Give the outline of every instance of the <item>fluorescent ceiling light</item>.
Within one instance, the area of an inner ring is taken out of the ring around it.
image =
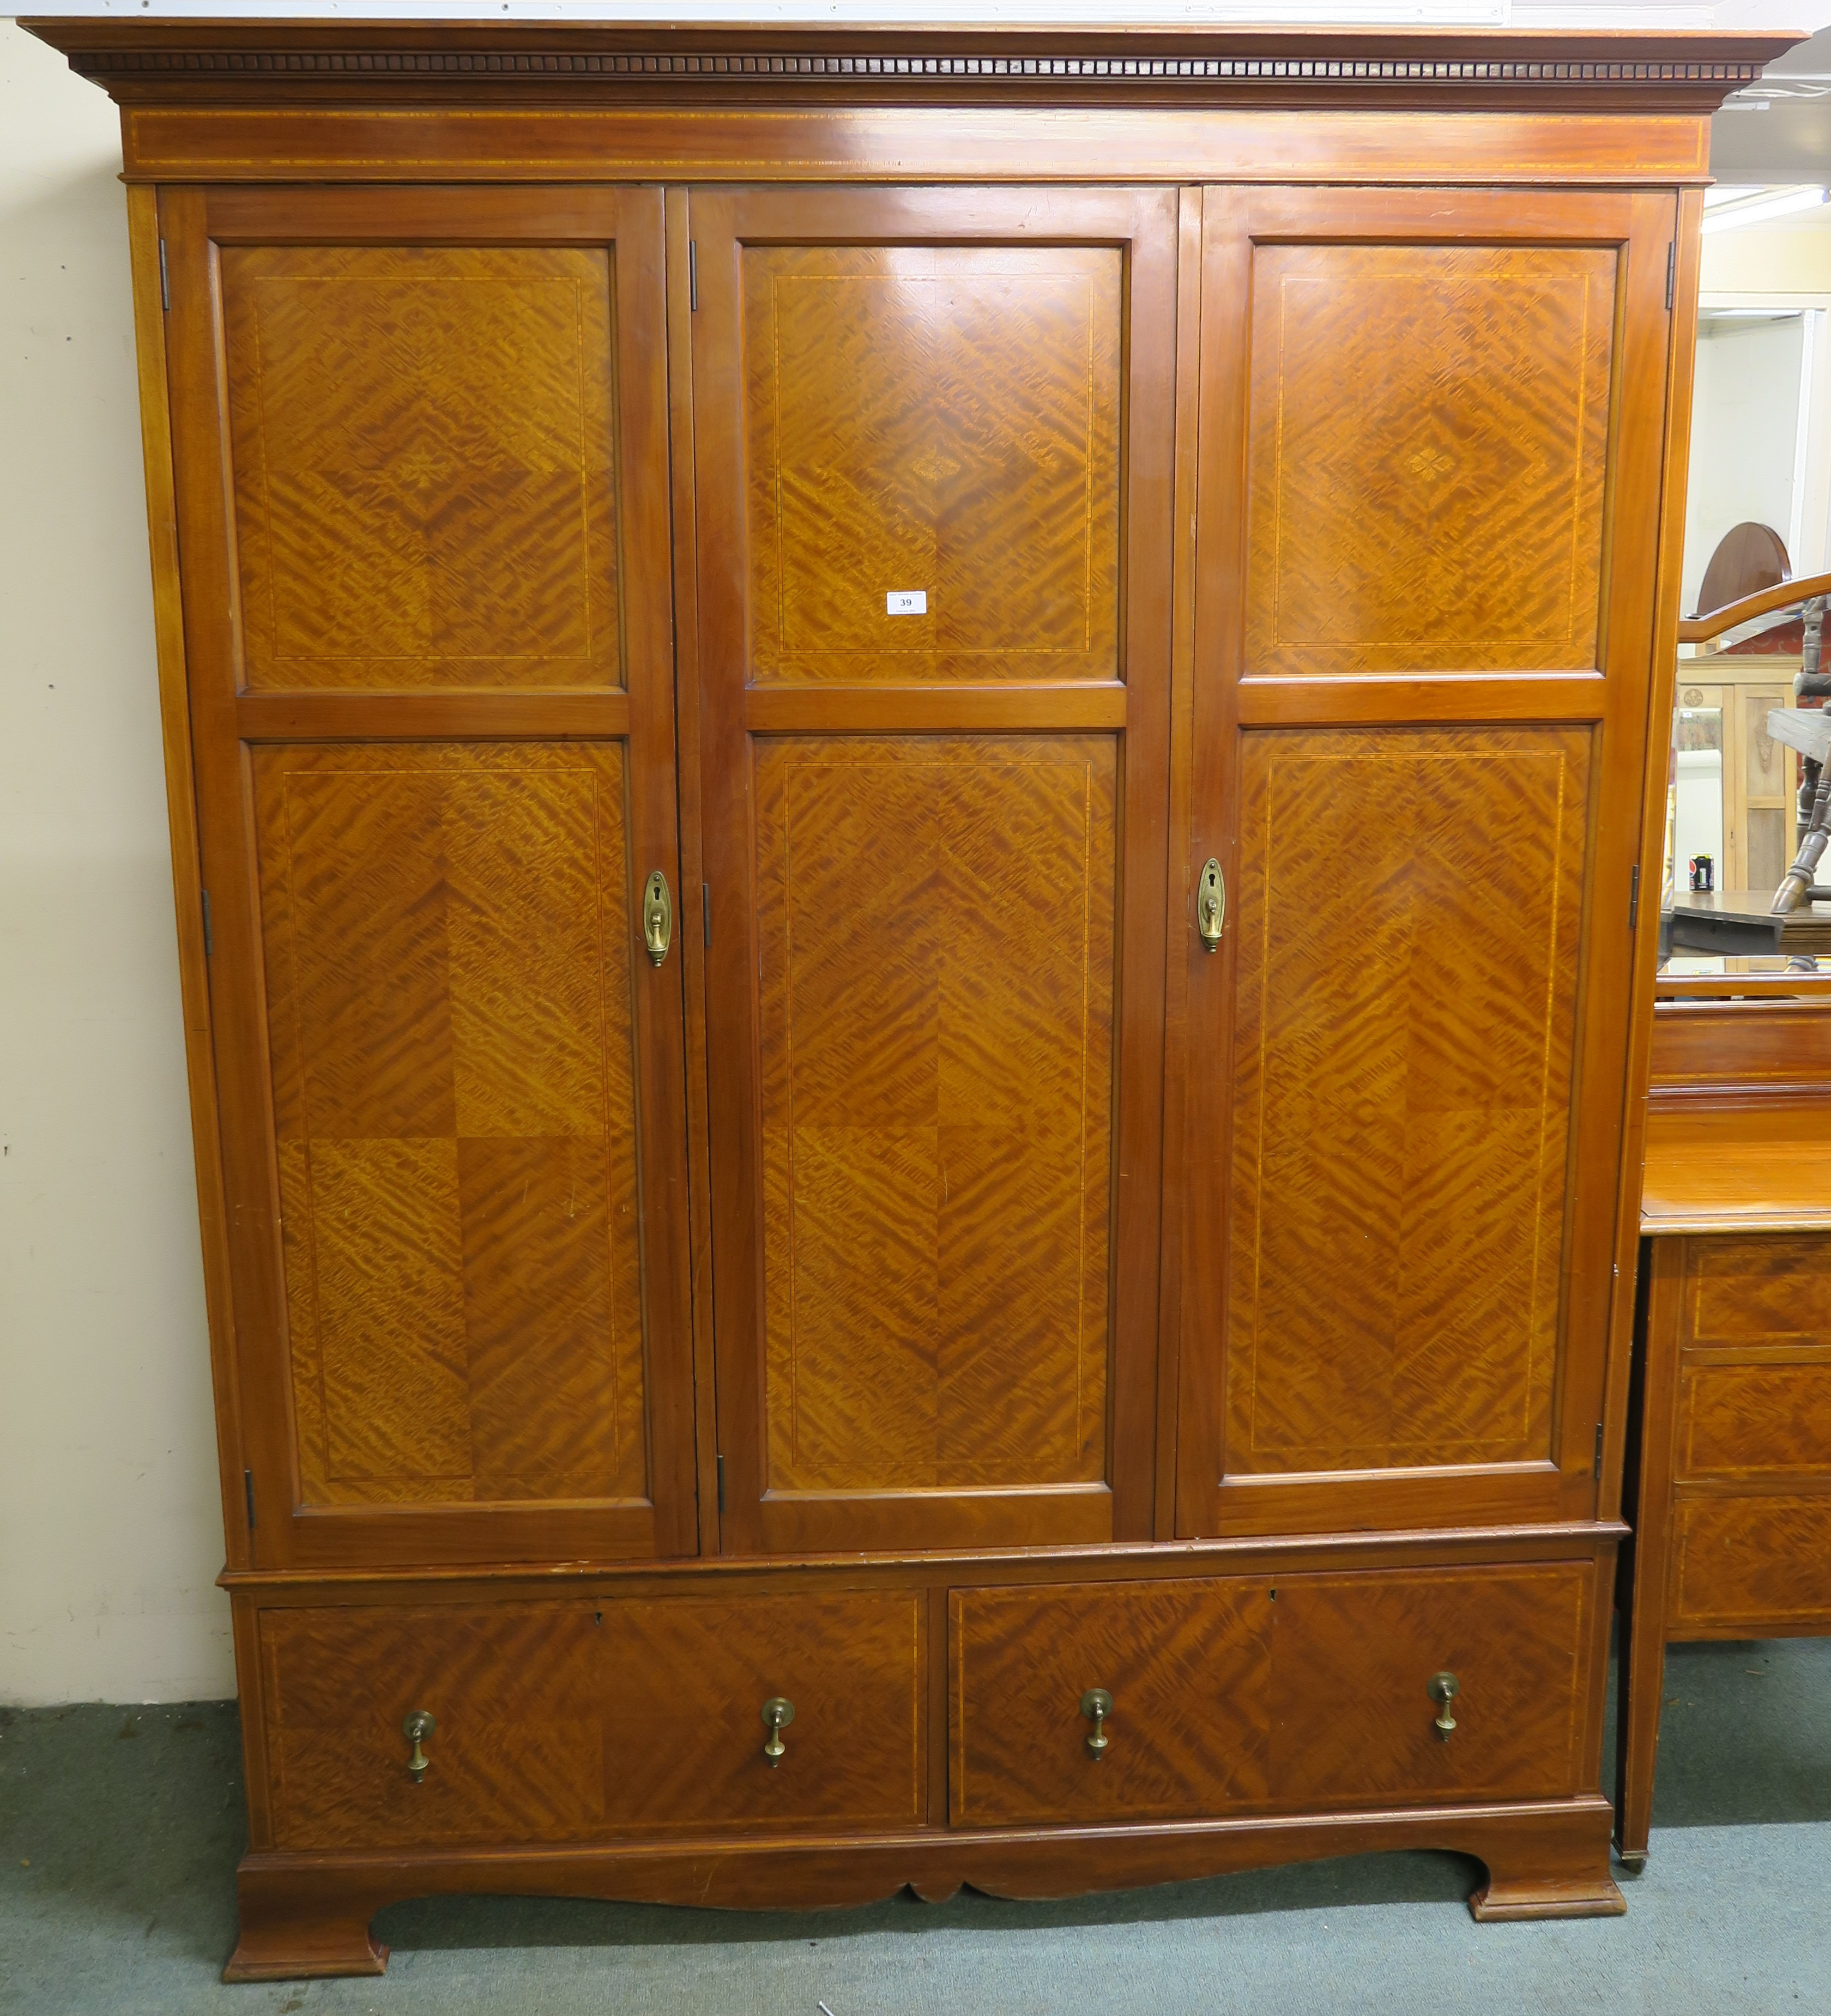
[[[1827,190],[1822,185],[1764,189],[1743,195],[1736,192],[1726,193],[1713,204],[1709,200],[1718,192],[1707,192],[1706,214],[1702,225],[1703,232],[1708,234],[1770,221],[1822,206],[1827,200]]]

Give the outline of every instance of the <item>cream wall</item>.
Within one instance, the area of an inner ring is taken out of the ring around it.
[[[226,1599],[212,1586],[223,1560],[175,956],[118,135],[114,106],[43,45],[0,20],[0,1704],[100,1698],[135,1701],[226,1696],[234,1692]]]

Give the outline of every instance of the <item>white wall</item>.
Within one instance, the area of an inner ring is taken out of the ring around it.
[[[224,1697],[233,1692],[226,1600],[212,1585],[223,1559],[174,934],[117,120],[114,106],[44,45],[0,21],[0,1704]]]
[[[1795,573],[1801,571],[1799,556],[1791,553],[1804,316],[1794,314],[1777,321],[1738,320],[1701,323],[1697,349],[1681,592],[1682,609],[1692,613],[1709,559],[1725,534],[1737,524],[1751,520],[1772,526],[1789,545]]]

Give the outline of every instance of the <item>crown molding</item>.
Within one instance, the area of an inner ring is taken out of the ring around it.
[[[1775,34],[1307,30],[1236,31],[1181,27],[827,27],[312,21],[122,20],[91,16],[27,19],[21,24],[67,55],[73,68],[124,103],[421,102],[428,98],[553,102],[874,99],[903,103],[1107,100],[1198,104],[1709,112],[1798,39]]]

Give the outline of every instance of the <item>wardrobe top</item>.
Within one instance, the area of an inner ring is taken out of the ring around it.
[[[1685,32],[1543,33],[1344,29],[1227,30],[1204,26],[830,26],[568,23],[136,19],[69,15],[22,21],[123,103],[411,103],[430,99],[506,103],[860,103],[923,104],[1113,103],[1190,106],[1707,113],[1800,38],[1795,35]]]

